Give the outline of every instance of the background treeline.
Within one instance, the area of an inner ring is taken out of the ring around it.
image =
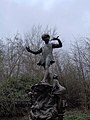
[[[21,114],[29,110],[28,104],[29,98],[28,94],[30,90],[31,85],[32,85],[42,80],[44,72],[43,68],[38,66],[37,66],[36,62],[37,63],[40,57],[40,55],[33,55],[27,52],[25,48],[25,47],[29,45],[32,50],[38,50],[43,44],[43,40],[42,42],[41,37],[42,33],[46,32],[50,34],[52,38],[58,35],[56,29],[51,29],[47,27],[43,30],[41,25],[37,27],[33,26],[30,32],[31,33],[26,33],[23,38],[19,33],[10,38],[6,38],[5,40],[1,39],[0,40],[0,112],[1,110],[0,115],[10,114],[11,115]],[[63,47],[57,50],[54,50],[54,55],[56,62],[53,66],[51,66],[50,70],[52,74],[58,74],[61,85],[65,86],[67,90],[66,99],[67,97],[67,104],[69,109],[74,108],[76,108],[81,109],[86,111],[86,110],[90,109],[90,37],[86,38],[82,37],[84,38],[79,39],[79,41],[77,40],[72,44],[70,49],[66,51],[66,50],[63,49]],[[18,109],[17,107],[18,104]]]

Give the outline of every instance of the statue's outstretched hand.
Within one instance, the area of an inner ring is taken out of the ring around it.
[[[28,47],[30,46],[26,47],[26,50],[29,52],[31,52],[30,48]]]

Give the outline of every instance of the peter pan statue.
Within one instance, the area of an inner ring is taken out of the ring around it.
[[[57,45],[56,43],[52,43],[48,42],[50,41],[50,35],[48,34],[43,34],[41,37],[44,42],[45,42],[44,46],[42,46],[39,50],[35,51],[33,51],[28,47],[30,46],[26,47],[26,49],[27,51],[32,53],[33,54],[37,55],[38,54],[42,53],[41,59],[40,60],[37,64],[37,65],[42,66],[44,67],[45,71],[44,77],[42,81],[42,82],[46,82],[48,78],[49,73],[49,69],[50,65],[51,65],[55,62],[53,58],[53,53],[52,53],[54,48],[58,48],[62,47],[62,43],[58,37],[59,37],[58,35],[55,39],[55,37],[51,40],[57,40],[58,41]]]

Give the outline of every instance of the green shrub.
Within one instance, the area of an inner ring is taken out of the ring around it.
[[[35,81],[25,76],[24,76],[19,79],[13,78],[9,79],[6,81],[1,85],[0,86],[0,116],[2,115],[6,116],[4,115],[8,115],[12,116],[17,114],[21,114],[27,111],[28,110],[27,103],[25,103],[26,105],[23,104],[25,100],[26,101],[30,101],[30,99],[28,95],[28,92],[30,92],[31,85],[35,83]],[[17,106],[17,103],[21,104],[20,105],[21,106]],[[21,100],[21,103],[20,102]]]

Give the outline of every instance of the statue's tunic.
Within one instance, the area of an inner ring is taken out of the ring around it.
[[[50,66],[51,63],[52,65],[55,61],[54,62],[52,51],[53,51],[52,44],[50,43],[46,44],[42,47],[42,55],[40,61],[39,60],[38,65],[44,66],[46,68]]]

